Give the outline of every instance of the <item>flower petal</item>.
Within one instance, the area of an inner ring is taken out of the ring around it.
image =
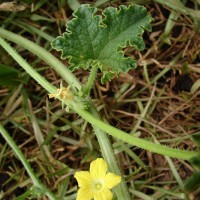
[[[79,171],[81,172],[76,172],[74,176],[77,180],[79,188],[80,187],[91,187],[91,185],[93,182],[92,178],[89,172],[87,171]]]
[[[112,200],[113,195],[111,191],[108,189],[106,189],[101,192],[95,193],[94,196],[94,200]]]
[[[96,179],[101,179],[105,178],[106,173],[107,169],[107,165],[105,161],[101,158],[97,158],[95,161],[91,162],[90,167],[90,172],[92,177]]]
[[[76,200],[91,200],[94,196],[92,192],[90,187],[83,187],[79,189],[78,192]]]
[[[121,177],[112,173],[107,173],[106,177],[105,178],[105,187],[109,189],[113,188],[115,186],[121,182]]]

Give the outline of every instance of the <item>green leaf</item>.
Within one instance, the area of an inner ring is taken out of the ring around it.
[[[86,4],[80,6],[74,14],[74,18],[67,23],[67,30],[63,35],[56,38],[52,43],[52,47],[62,52],[62,59],[68,58],[71,65],[70,68],[72,71],[76,68],[81,67],[85,69],[90,69],[93,65],[97,65],[103,73],[102,83],[103,82],[112,78],[113,74],[118,74],[121,72],[125,72],[136,67],[136,61],[131,58],[125,58],[122,49],[128,46],[132,46],[140,50],[144,50],[144,42],[141,36],[145,30],[151,30],[150,22],[153,21],[151,17],[143,6],[133,5],[127,7],[121,5],[119,9],[112,7],[106,8],[103,12],[103,20],[101,15],[96,15],[97,9]]]
[[[190,162],[195,169],[196,167],[196,170],[200,171],[200,152],[199,155],[194,157],[190,159]]]
[[[190,191],[189,192],[193,191],[199,187],[200,187],[200,172],[197,172],[193,173],[191,177],[187,179],[186,184],[185,182],[185,187],[186,191]]]
[[[18,85],[20,81],[19,80],[19,74],[18,70],[15,69],[11,67],[1,64],[0,65],[0,85],[8,87],[16,86]]]
[[[197,134],[192,136],[193,139],[196,143],[199,148],[200,148],[200,134]]]

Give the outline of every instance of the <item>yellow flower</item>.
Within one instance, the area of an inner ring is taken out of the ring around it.
[[[94,198],[94,200],[112,200],[113,195],[111,191],[109,190],[121,182],[121,177],[116,175],[112,173],[107,173],[107,165],[105,161],[101,158],[97,158],[95,161],[91,162],[90,167],[90,171],[83,171],[77,172],[75,173],[75,177],[78,181],[78,185],[80,188],[78,191],[77,199],[75,200],[90,200]]]
[[[73,98],[73,97],[70,91],[70,86],[66,87],[68,88],[62,87],[62,82],[61,85],[59,89],[57,89],[57,93],[53,94],[49,94],[49,98],[60,98],[62,100],[69,100]]]
[[[66,87],[68,88],[62,86],[62,81],[60,84],[60,88],[58,88],[56,93],[53,93],[49,94],[49,98],[60,98],[62,102],[62,108],[64,108],[64,104],[70,101],[74,98],[70,90],[70,86]],[[69,109],[68,105],[67,104],[66,110],[68,113]]]

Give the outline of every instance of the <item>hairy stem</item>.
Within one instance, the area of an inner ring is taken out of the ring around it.
[[[88,77],[88,81],[84,89],[83,94],[85,96],[89,96],[90,94],[90,92],[92,88],[93,87],[97,72],[98,68],[98,66],[94,66],[96,65],[92,66],[90,73],[90,76]]]
[[[62,77],[65,81],[69,83],[72,89],[76,88],[79,90],[81,89],[81,85],[76,78],[67,68],[64,64],[57,59],[50,53],[35,43],[19,35],[13,33],[2,28],[0,28],[0,37],[7,39],[27,49],[31,52],[36,55],[41,59],[45,61],[46,63],[54,68],[58,74],[62,75]],[[55,67],[58,66],[60,67]]]
[[[163,155],[169,156],[170,157],[183,159],[188,160],[193,157],[197,155],[197,152],[182,150],[177,149],[168,147],[163,145],[153,143],[148,141],[144,139],[138,138],[118,129],[100,120],[87,111],[81,108],[80,104],[74,101],[71,101],[70,106],[71,104],[72,109],[77,113],[84,119],[93,125],[101,130],[102,130],[114,137],[132,145],[142,148],[149,151]],[[23,68],[22,64],[26,64],[26,69],[28,73],[28,68],[32,68],[31,69],[36,72],[30,74],[38,83],[50,93],[55,93],[56,91],[52,85],[47,81],[44,82],[42,79],[39,79],[35,77],[36,73],[38,78],[40,75],[25,61],[22,63],[16,58],[16,60]],[[0,44],[15,58],[19,56],[4,40],[0,38]],[[14,57],[14,54],[18,55]]]
[[[198,155],[198,153],[196,152],[189,151],[172,148],[162,145],[151,142],[148,141],[144,139],[138,138],[129,134],[110,125],[96,118],[88,112],[85,110],[81,109],[73,102],[72,101],[73,109],[76,113],[77,113],[84,119],[93,125],[104,131],[110,135],[125,142],[143,149],[156,153],[163,155],[170,156],[168,157],[178,158],[186,160],[192,159],[191,158]]]
[[[108,136],[105,132],[100,129],[94,124],[92,125],[99,143],[100,147],[102,151],[103,156],[106,161],[108,165],[110,170],[116,174],[122,177],[122,179],[121,183],[114,188],[114,190],[117,195],[118,199],[124,199],[129,200],[131,199],[130,194],[127,189],[127,188],[126,184],[119,167],[118,166],[115,154],[113,149],[111,144],[110,146],[110,141]],[[90,104],[90,113],[95,117],[99,118],[98,114],[97,114],[96,110],[92,104]]]
[[[67,69],[67,67],[45,49],[30,41],[20,36],[6,30],[0,28],[0,36],[14,42],[23,47],[27,49],[31,52],[36,55],[50,65],[54,69],[55,69],[60,76],[69,84],[74,91],[81,89],[81,85],[74,75]],[[96,135],[104,158],[108,164],[109,167],[112,172],[121,176],[120,169],[116,161],[116,158],[113,150],[112,145],[107,134],[94,125],[93,126],[95,135]],[[55,87],[48,82],[44,82],[43,77],[39,78],[40,75],[34,70],[32,70],[32,67],[25,62],[21,62],[21,58],[15,58],[18,63],[40,84],[50,93],[55,93],[56,91]],[[131,200],[130,195],[128,189],[124,180],[122,179],[121,183],[117,186],[115,192],[118,199],[126,198],[126,200]],[[98,113],[90,101],[89,105],[90,104],[93,108],[91,112],[98,118]],[[14,59],[16,53],[15,51],[11,54],[12,48],[6,49]]]

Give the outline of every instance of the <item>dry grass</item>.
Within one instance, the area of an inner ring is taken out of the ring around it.
[[[174,25],[168,38],[172,44],[164,43],[164,34],[166,24],[169,19],[170,9],[156,3],[150,3],[147,7],[154,19],[152,32],[145,35],[146,49],[142,52],[134,51],[128,47],[125,54],[138,59],[138,68],[129,72],[129,74],[123,74],[103,86],[98,79],[92,92],[92,98],[103,119],[116,127],[141,137],[173,147],[190,150],[196,149],[195,143],[191,140],[191,136],[200,133],[200,93],[198,89],[193,93],[188,92],[194,82],[200,79],[199,67],[200,55],[200,36],[192,19],[187,16],[179,15],[178,19],[174,21]],[[75,114],[65,112],[58,101],[49,100],[45,91],[34,81],[30,79],[26,83],[15,88],[0,87],[0,119],[11,134],[22,151],[44,183],[56,193],[60,194],[64,191],[68,190],[68,197],[75,192],[75,181],[72,175],[75,169],[88,169],[89,162],[97,156],[102,156],[90,126]],[[189,163],[181,160],[173,159],[169,160],[162,156],[148,152],[144,150],[129,146],[113,139],[113,143],[122,168],[130,185],[134,185],[135,189],[147,195],[151,195],[155,199],[183,199],[175,195],[183,192],[181,182],[185,181],[194,171]],[[21,164],[2,138],[0,138],[0,170],[2,174],[0,180],[0,189],[5,192],[5,199],[11,199],[29,189],[30,180]],[[17,20],[25,22],[36,28],[48,28],[44,31],[54,37],[64,31],[64,22],[70,18],[72,11],[68,9],[59,9],[55,0],[51,3],[46,3],[39,9],[35,13],[52,19],[53,22],[43,21],[32,21],[26,17],[31,15],[29,8],[23,16],[23,12],[15,14]],[[27,60],[41,72],[51,83],[59,85],[60,79],[55,72],[28,52],[16,47]],[[33,32],[29,33],[20,27],[8,20],[6,28],[16,33],[22,34],[26,37],[49,49],[49,43]],[[14,66],[19,69],[15,62],[10,60],[8,55],[0,49],[3,64]],[[82,70],[74,72],[82,82],[86,81],[88,73]],[[198,189],[196,192],[189,194],[188,199],[198,199],[200,194]],[[178,182],[172,170],[174,166],[182,181]],[[5,13],[0,19],[6,22],[6,17],[12,14]],[[41,140],[37,138],[39,132],[44,138],[41,146]],[[121,1],[115,1],[112,5],[116,6],[120,5]],[[33,123],[38,124],[38,129],[34,129]],[[132,191],[136,199],[142,199]],[[174,195],[169,195],[166,191],[171,191]],[[59,57],[59,53],[52,51],[55,55]],[[9,181],[5,174],[9,174]],[[7,182],[2,181],[4,176]]]

